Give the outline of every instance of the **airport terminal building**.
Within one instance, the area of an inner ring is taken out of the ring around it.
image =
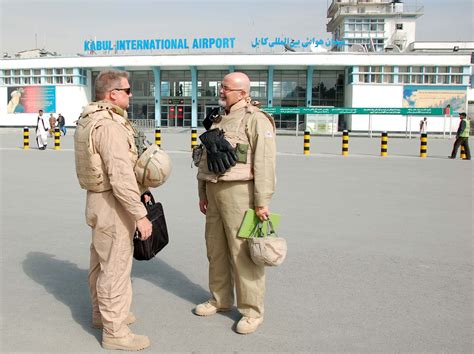
[[[328,29],[334,36],[330,39],[254,38],[247,52],[236,52],[232,49],[236,38],[154,38],[123,40],[84,40],[84,54],[67,57],[36,51],[19,53],[12,58],[3,58],[0,63],[0,126],[35,126],[38,108],[48,113],[62,113],[68,125],[73,125],[85,105],[94,98],[94,79],[102,69],[115,68],[129,71],[132,94],[129,117],[143,126],[168,128],[177,127],[199,127],[207,112],[217,106],[220,82],[225,74],[234,71],[244,71],[251,79],[251,97],[257,100],[273,114],[278,128],[292,130],[309,127],[314,133],[327,133],[345,129],[353,131],[418,131],[419,115],[429,116],[431,132],[441,132],[457,128],[458,120],[446,117],[456,116],[456,112],[467,111],[474,98],[472,87],[472,75],[474,43],[458,42],[442,43],[414,41],[415,22],[422,9],[407,9],[398,1],[374,0],[361,4],[353,0],[334,0],[328,10]]]

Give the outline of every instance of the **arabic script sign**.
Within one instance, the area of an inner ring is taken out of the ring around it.
[[[267,46],[271,48],[275,46],[287,46],[291,48],[305,48],[309,46],[318,47],[323,47],[330,48],[334,46],[341,46],[348,45],[345,41],[341,41],[335,40],[329,38],[326,40],[306,37],[304,40],[300,39],[296,40],[288,37],[277,37],[273,38],[265,37],[256,38],[251,44],[253,49],[254,48]]]
[[[358,114],[389,115],[424,115],[439,116],[443,115],[443,108],[361,108],[339,107],[327,107],[329,108],[321,107],[265,107],[261,109],[270,114]]]

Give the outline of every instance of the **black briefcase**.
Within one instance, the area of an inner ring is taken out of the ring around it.
[[[157,202],[147,207],[148,214],[146,215],[152,224],[152,234],[147,240],[143,241],[140,238],[140,234],[138,230],[135,232],[134,241],[134,253],[133,255],[136,260],[150,260],[167,245],[169,241],[167,228],[163,208],[161,203]]]

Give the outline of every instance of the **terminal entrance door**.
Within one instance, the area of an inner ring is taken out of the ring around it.
[[[169,127],[191,127],[191,105],[177,104],[171,104],[173,105],[168,105],[164,107],[164,111],[162,115],[162,125]]]

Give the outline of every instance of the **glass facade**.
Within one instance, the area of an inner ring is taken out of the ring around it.
[[[192,105],[192,83],[190,70],[161,70],[161,97],[160,122],[162,127],[191,127]],[[306,100],[307,70],[274,70],[272,87],[273,91],[273,106],[297,107],[306,106]],[[146,71],[129,71],[132,95],[129,111],[129,118],[135,120],[144,119],[155,120],[155,99],[154,76],[152,70]],[[344,98],[344,71],[331,71],[315,70],[313,73],[312,106],[343,106]],[[222,78],[230,72],[226,70],[197,70],[197,126],[202,127],[202,121],[213,108],[218,107],[219,89]],[[250,96],[261,103],[265,107],[268,101],[268,69],[254,70],[236,69],[247,74],[251,81]],[[294,129],[297,123],[297,116],[293,114],[274,114],[276,124],[279,129]],[[93,83],[99,72],[95,71],[91,74]],[[92,98],[96,94],[92,92]]]
[[[260,101],[262,106],[266,106],[271,98],[272,106],[295,107],[305,107],[310,100],[312,106],[344,107],[344,87],[346,80],[345,70],[321,70],[316,67],[312,71],[311,94],[307,93],[308,69],[291,69],[283,70],[276,67],[273,71],[273,81],[269,83],[269,69],[253,69],[235,68],[235,70],[245,72],[251,80],[250,96],[255,100]],[[361,65],[347,68],[347,83],[379,85],[393,84],[414,85],[459,85],[468,86],[470,82],[470,66],[405,66]],[[161,70],[160,75],[161,106],[159,110],[161,127],[190,127],[192,123],[192,99],[193,87],[190,69],[176,70]],[[5,86],[36,85],[87,85],[87,70],[79,68],[48,68],[46,69],[8,69],[0,70],[0,79]],[[130,83],[133,93],[128,114],[130,119],[155,121],[155,78],[152,70],[130,70]],[[196,93],[197,99],[197,124],[199,128],[205,116],[214,108],[218,106],[219,88],[222,79],[230,70],[208,70],[202,69],[197,71]],[[274,114],[275,122],[278,129],[293,129],[303,121],[304,117],[300,117],[295,114]],[[92,71],[91,77],[94,84],[99,71]],[[94,87],[92,83],[92,97],[95,97]]]

